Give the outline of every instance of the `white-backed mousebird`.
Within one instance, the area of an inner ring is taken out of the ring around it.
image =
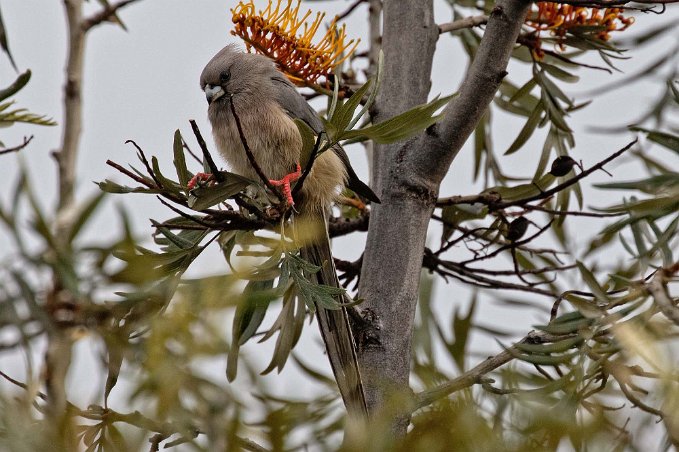
[[[262,55],[243,53],[233,46],[227,46],[217,53],[206,66],[201,74],[200,83],[209,104],[208,115],[217,147],[234,172],[255,180],[259,177],[246,154],[232,109],[236,111],[244,136],[257,164],[265,175],[276,184],[288,184],[299,176],[302,147],[302,138],[294,119],[303,120],[317,135],[323,131],[323,124],[317,114],[295,87],[270,59]],[[360,181],[351,166],[344,150],[338,145],[318,155],[300,190],[295,207],[298,212],[292,223],[301,219],[315,231],[314,238],[301,245],[302,258],[322,268],[313,277],[321,284],[340,287],[333,261],[327,232],[326,213],[341,188],[345,186],[371,201],[379,203],[379,199],[367,185]],[[341,394],[350,415],[367,415],[367,410],[356,355],[356,351],[346,308],[332,310],[316,306],[317,317],[330,362]],[[348,297],[337,297],[338,302],[345,303]]]

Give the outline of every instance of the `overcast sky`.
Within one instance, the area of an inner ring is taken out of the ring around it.
[[[90,33],[87,45],[84,84],[84,129],[79,158],[78,195],[83,196],[98,190],[91,182],[111,178],[121,183],[126,181],[104,162],[109,158],[123,164],[136,162],[134,149],[124,141],[132,138],[149,154],[158,155],[162,167],[171,171],[173,131],[179,127],[189,143],[193,143],[187,120],[196,118],[206,138],[211,139],[204,96],[198,85],[198,77],[205,63],[225,44],[238,41],[228,33],[232,27],[229,9],[236,3],[212,0],[145,0],[120,12],[129,32],[112,25],[102,25]],[[66,31],[62,2],[39,0],[0,1],[14,57],[21,71],[31,68],[34,76],[27,87],[16,96],[18,105],[62,121],[62,94]],[[571,119],[578,144],[571,154],[589,166],[629,142],[631,135],[602,136],[588,132],[592,124],[617,125],[632,122],[648,103],[656,98],[661,87],[646,83],[595,98],[595,102]],[[1,140],[8,146],[18,143],[24,135],[35,135],[35,139],[20,157],[28,168],[40,199],[46,207],[54,203],[55,168],[50,152],[59,146],[61,127],[42,128],[18,125],[2,131]],[[104,240],[115,235],[117,224],[111,220],[114,205],[123,203],[135,220],[135,231],[144,237],[151,233],[149,218],[160,220],[172,216],[153,197],[127,196],[109,199],[107,214],[101,214],[89,237]],[[434,71],[432,95],[452,93],[457,89],[466,65],[457,41],[444,35],[439,42]],[[455,162],[441,190],[441,195],[470,194],[479,190],[471,183],[472,154],[467,147]],[[511,320],[517,332],[525,331],[540,318],[536,312],[521,311],[487,303],[480,313],[484,324],[502,323],[503,328]],[[500,160],[509,175],[531,175],[544,138],[544,129],[525,149],[510,158]],[[494,138],[498,155],[513,141],[522,123],[498,112]],[[574,95],[621,79],[624,75],[609,75],[601,71],[580,70],[581,83],[565,90]],[[0,199],[5,202],[18,171],[18,158],[4,155],[0,164]],[[436,290],[443,312],[449,312],[456,303],[466,303],[469,297],[455,287],[439,284]],[[360,235],[335,241],[338,258],[357,259],[361,250]],[[634,71],[658,55],[646,49],[628,53],[633,60],[619,63],[626,72]],[[366,37],[366,9],[363,5],[348,23],[348,36]],[[316,10],[326,10],[329,16],[344,10],[351,2],[339,0],[333,2],[317,1],[306,4]],[[509,78],[521,86],[529,77],[529,66],[512,63]],[[652,22],[667,22],[678,16],[650,16],[641,17],[629,33],[636,33]],[[358,171],[365,178],[367,171],[363,149],[357,146],[349,153]],[[4,56],[0,60],[0,80],[5,87],[17,76]],[[285,390],[294,386],[295,371],[287,368],[283,379],[274,376],[271,381]],[[200,271],[206,271],[205,260],[219,260],[209,271],[219,273],[227,270],[217,252],[213,252],[202,260]],[[443,1],[436,1],[436,18],[439,23],[450,21],[450,10]],[[81,391],[73,397],[81,404],[97,401],[94,383],[90,391]],[[637,177],[633,165],[613,164],[617,177]],[[328,369],[318,347],[307,341],[303,344],[318,360],[318,365]],[[265,365],[270,355],[270,347],[250,346]],[[591,193],[588,204],[603,205],[609,193]],[[478,345],[488,351],[498,350],[493,342]],[[598,172],[588,183],[605,180],[606,176]],[[222,375],[224,363],[215,366],[215,375]],[[99,3],[91,1],[86,10],[95,11]],[[93,351],[82,349],[85,356],[93,356]],[[7,249],[3,247],[0,257],[7,258]],[[433,232],[430,241],[436,243],[439,239]],[[675,43],[667,40],[665,48]],[[0,242],[7,240],[0,232]]]

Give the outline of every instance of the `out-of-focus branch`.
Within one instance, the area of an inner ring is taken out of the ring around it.
[[[651,281],[647,286],[647,290],[652,296],[661,312],[670,320],[675,324],[679,326],[679,308],[670,295],[667,290],[667,280],[673,276],[679,269],[679,262],[666,269],[659,269]]]
[[[65,69],[63,134],[59,149],[55,150],[52,154],[58,164],[58,194],[54,232],[56,252],[67,252],[70,245],[70,232],[73,226],[74,216],[70,214],[75,203],[74,195],[76,180],[76,164],[82,129],[82,83],[84,67],[84,53],[87,32],[96,24],[114,15],[117,10],[138,0],[123,0],[106,8],[99,14],[87,19],[83,18],[83,0],[63,0],[67,23],[68,54]],[[51,424],[58,430],[62,443],[54,448],[70,450],[75,447],[73,443],[75,437],[66,412],[68,403],[65,382],[71,359],[72,338],[69,325],[63,315],[69,313],[62,307],[67,305],[76,306],[76,294],[71,293],[62,282],[62,275],[53,274],[53,286],[47,297],[46,310],[51,316],[52,323],[47,327],[48,343],[45,355],[45,382],[47,393],[47,416],[51,418]]]
[[[58,181],[59,187],[58,210],[63,211],[72,204],[75,181],[75,169],[77,152],[80,141],[82,122],[82,109],[81,88],[84,60],[85,32],[81,25],[83,0],[64,0],[68,29],[68,54],[66,66],[66,79],[64,89],[64,108],[63,135],[60,149],[52,153],[57,160],[59,174]]]
[[[82,28],[84,32],[86,32],[95,26],[109,20],[115,16],[119,10],[133,3],[140,1],[141,0],[121,0],[119,2],[107,5],[105,8],[82,21]]]
[[[514,345],[508,349],[494,356],[487,359],[473,368],[454,379],[431,389],[418,393],[415,403],[413,407],[413,411],[427,406],[442,398],[461,390],[484,382],[484,376],[514,359],[521,352]],[[563,339],[562,336],[555,336],[547,333],[532,331],[517,343],[541,344]]]
[[[442,24],[438,25],[440,34],[456,31],[468,28],[472,28],[478,26],[486,24],[488,21],[488,15],[479,15],[477,16],[472,16],[461,19],[447,23]]]

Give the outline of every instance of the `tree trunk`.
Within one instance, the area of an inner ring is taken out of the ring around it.
[[[359,343],[359,357],[369,409],[373,412],[382,408],[389,409],[389,395],[404,395],[410,392],[409,385],[411,342],[423,252],[429,221],[437,199],[439,187],[453,160],[487,108],[506,73],[507,64],[530,3],[523,0],[500,0],[492,12],[483,38],[475,58],[460,89],[460,95],[445,108],[442,120],[424,133],[405,142],[376,147],[372,175],[376,190],[383,204],[373,206],[359,289],[364,315],[371,323],[370,341]],[[434,21],[432,0],[403,1],[385,0],[383,12],[383,49],[385,61],[383,82],[372,114],[375,122],[380,122],[426,101],[429,93],[432,62],[439,30]],[[404,435],[409,422],[409,413],[400,413],[391,427],[398,436]]]

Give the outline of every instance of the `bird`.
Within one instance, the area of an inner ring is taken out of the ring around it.
[[[208,104],[208,116],[217,148],[235,173],[257,180],[258,174],[248,158],[241,138],[243,134],[258,166],[274,185],[283,186],[287,204],[295,204],[294,222],[314,231],[313,237],[302,244],[300,250],[302,258],[320,267],[320,271],[310,276],[319,284],[340,287],[332,256],[327,228],[327,213],[333,201],[338,197],[341,187],[347,187],[372,202],[379,203],[379,198],[355,173],[343,148],[339,144],[317,156],[295,200],[290,195],[290,183],[300,176],[300,161],[303,144],[295,119],[304,121],[317,135],[323,133],[323,124],[317,113],[273,61],[266,56],[240,51],[234,44],[222,48],[207,64],[200,75],[200,87],[204,91]],[[316,311],[319,327],[340,393],[350,416],[367,416],[367,407],[358,364],[354,340],[346,308],[327,309],[317,306]],[[339,303],[350,301],[345,294],[337,297]]]

